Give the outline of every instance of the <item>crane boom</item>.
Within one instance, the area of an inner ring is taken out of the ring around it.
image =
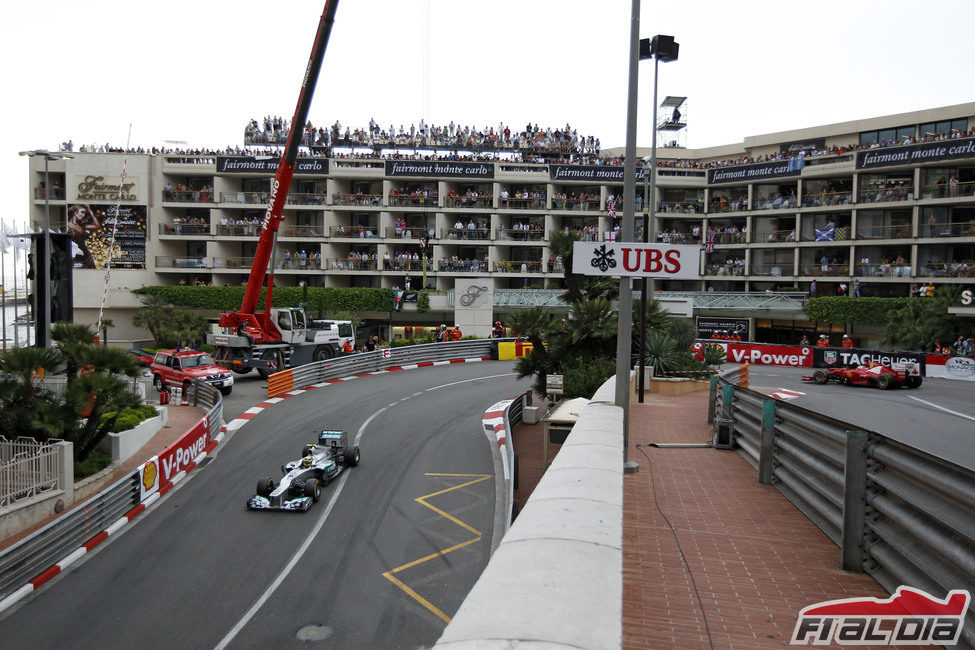
[[[220,325],[233,326],[246,322],[253,325],[253,317],[267,273],[268,263],[272,252],[274,236],[282,220],[283,211],[295,167],[298,150],[330,34],[339,0],[327,0],[320,21],[303,79],[300,93],[284,150],[271,185],[268,204],[262,223],[259,241],[240,310],[235,314],[224,314]],[[274,328],[261,327],[266,333]]]

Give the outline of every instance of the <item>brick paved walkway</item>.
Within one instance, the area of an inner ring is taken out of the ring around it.
[[[624,591],[623,618],[624,648],[733,648],[779,648],[788,645],[799,609],[822,600],[867,596],[886,597],[886,593],[871,577],[838,571],[839,549],[773,487],[757,484],[757,471],[736,452],[710,448],[670,449],[643,446],[630,449],[630,458],[640,464],[640,472],[624,477]],[[706,422],[708,390],[675,397],[647,394],[645,404],[631,404],[631,445],[665,442],[709,443],[710,427]]]

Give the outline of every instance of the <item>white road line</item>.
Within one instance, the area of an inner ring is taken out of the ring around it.
[[[975,421],[975,417],[952,410],[913,396],[908,396],[913,400],[917,401],[924,404],[941,411],[963,418],[973,421]]]
[[[322,528],[333,509],[348,477],[348,473],[343,472],[337,480],[333,482],[337,486],[326,508],[299,548],[295,552],[287,564],[259,598],[244,615],[215,647],[215,650],[224,650],[263,606],[266,602],[287,577],[300,560]],[[496,378],[515,375],[515,373],[505,373],[496,375],[472,378],[440,385],[426,390],[435,390],[451,386],[489,378]],[[373,419],[389,408],[388,406],[375,412],[366,419],[356,433],[354,444],[358,445],[365,429]]]
[[[288,563],[262,595],[220,642],[215,646],[216,650],[224,650],[260,609],[295,567],[324,525],[334,506],[345,484],[348,474],[344,473],[336,482],[337,486],[325,510],[302,544],[294,554]]]

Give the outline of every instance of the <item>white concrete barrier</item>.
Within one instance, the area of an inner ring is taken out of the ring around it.
[[[623,409],[612,404],[616,385],[612,378],[599,389],[497,549],[487,567],[436,644],[436,648],[509,648],[519,645],[597,649],[618,649],[622,642],[622,613]]]

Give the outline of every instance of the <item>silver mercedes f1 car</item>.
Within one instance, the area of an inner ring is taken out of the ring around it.
[[[272,477],[265,477],[258,482],[255,496],[247,500],[247,509],[259,510],[306,511],[320,498],[322,488],[345,469],[358,465],[360,457],[359,448],[349,441],[347,432],[339,430],[322,430],[318,437],[318,443],[309,443],[302,448],[301,457],[282,466],[283,477],[277,483]]]

